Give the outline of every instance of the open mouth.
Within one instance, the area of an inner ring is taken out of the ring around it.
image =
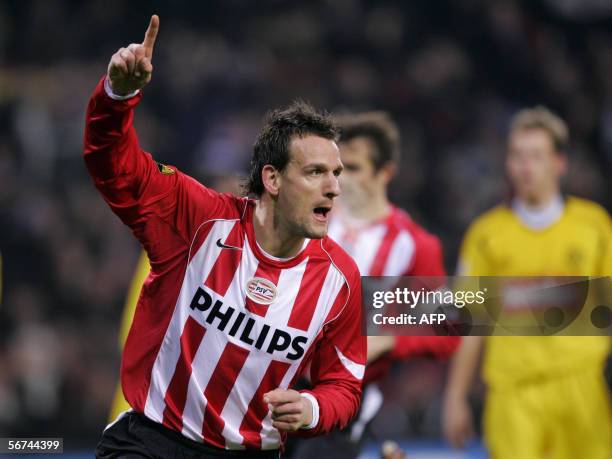
[[[331,207],[328,207],[322,206],[320,207],[315,207],[313,213],[314,211],[315,218],[321,221],[326,221],[328,215],[331,210]]]

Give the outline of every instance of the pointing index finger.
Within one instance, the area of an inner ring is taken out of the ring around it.
[[[159,28],[159,17],[156,15],[152,15],[148,28],[145,34],[144,40],[142,44],[145,49],[145,57],[151,58],[156,38]]]

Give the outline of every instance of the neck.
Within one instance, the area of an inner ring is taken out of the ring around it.
[[[512,204],[512,208],[514,213],[525,226],[533,230],[541,230],[549,227],[560,219],[563,213],[564,208],[564,204],[560,195],[556,195],[547,203],[542,206],[536,207],[531,206],[519,197],[515,198]]]
[[[350,218],[361,221],[365,224],[380,220],[386,217],[391,211],[391,206],[385,194],[374,196],[369,200],[356,203],[352,205],[345,201],[343,204],[342,209]]]
[[[544,191],[538,194],[526,195],[522,196],[517,194],[517,199],[519,200],[527,207],[535,210],[543,208],[550,204],[560,196],[560,189],[557,187]]]
[[[256,201],[256,205],[253,217],[253,224],[256,241],[264,251],[273,256],[279,258],[290,258],[298,254],[304,245],[305,238],[291,233],[286,226],[282,224],[279,217],[275,211],[275,203],[266,197],[263,197]]]

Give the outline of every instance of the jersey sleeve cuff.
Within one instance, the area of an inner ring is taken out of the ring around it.
[[[317,400],[315,396],[310,393],[306,392],[301,392],[301,397],[305,398],[311,402],[312,410],[312,419],[310,424],[301,427],[301,429],[307,430],[312,429],[316,427],[319,421],[319,405]]]
[[[120,101],[124,100],[129,99],[137,95],[140,91],[141,90],[136,90],[125,95],[119,95],[114,93],[107,78],[105,78],[104,81],[104,88],[106,93],[111,99]]]

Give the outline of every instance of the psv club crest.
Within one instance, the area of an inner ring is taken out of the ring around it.
[[[267,305],[271,304],[277,297],[277,290],[275,285],[267,279],[259,277],[254,277],[247,282],[246,287],[246,294],[251,300],[257,303]]]

